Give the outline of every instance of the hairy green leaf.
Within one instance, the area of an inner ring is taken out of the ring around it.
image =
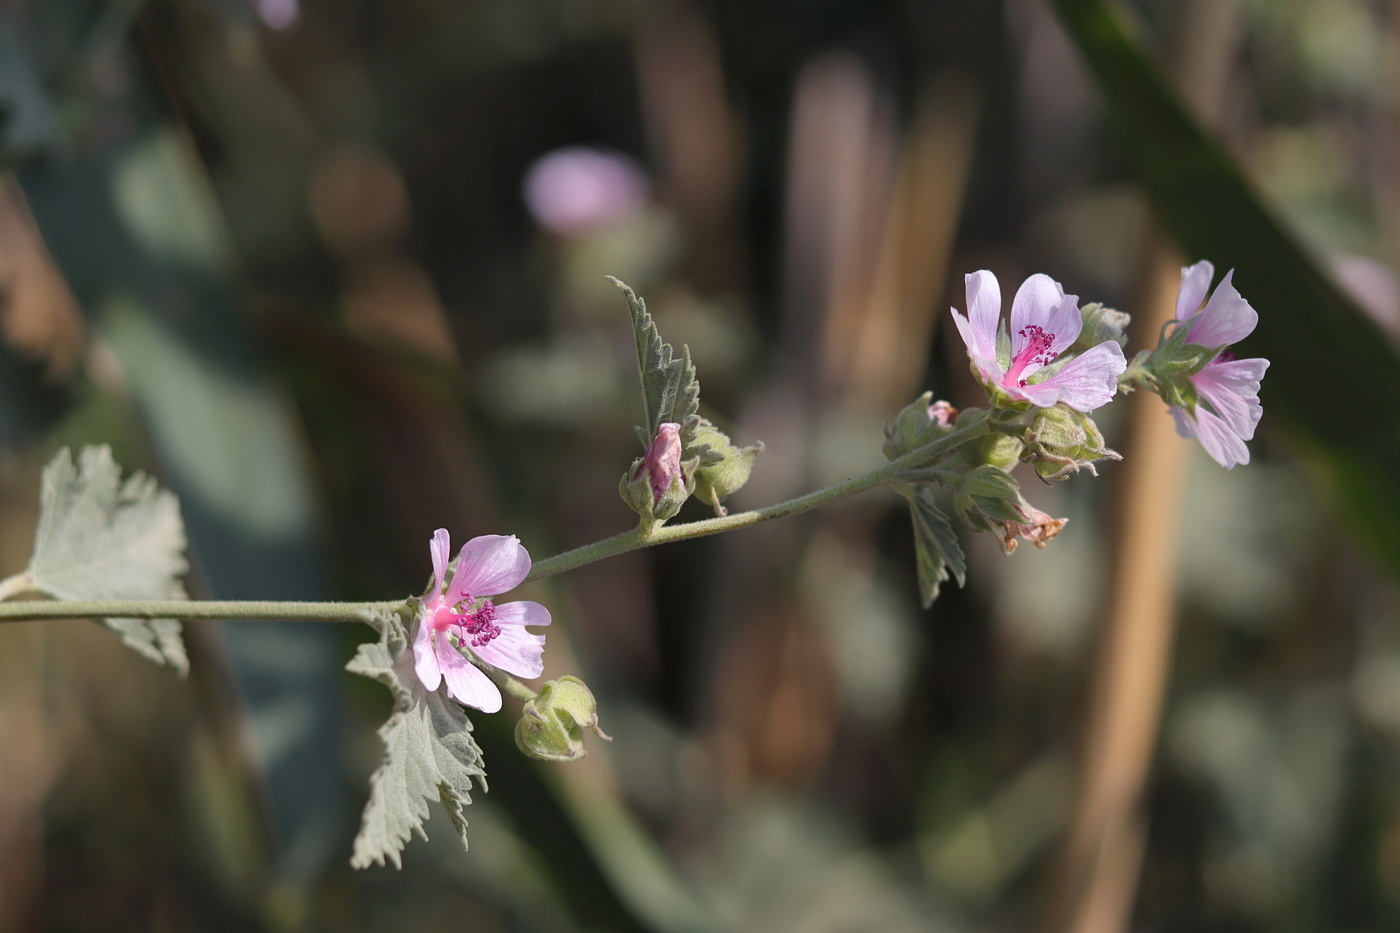
[[[1330,468],[1333,489],[1352,519],[1353,527],[1396,574],[1400,572],[1400,541],[1392,531],[1400,522],[1400,498],[1394,495],[1395,464],[1400,461],[1400,360],[1378,326],[1332,281],[1251,188],[1222,146],[1207,135],[1168,89],[1161,76],[1103,0],[1051,0],[1061,21],[1098,83],[1120,145],[1142,179],[1158,214],[1191,259],[1209,258],[1220,269],[1236,268],[1234,283],[1260,314],[1259,327],[1236,351],[1241,356],[1263,356],[1273,361],[1262,389],[1266,423],[1284,422],[1304,447]]]
[[[965,557],[947,517],[935,504],[932,490],[925,485],[914,489],[899,490],[909,503],[915,538],[917,570],[922,604],[925,609],[929,608],[937,597],[942,583],[953,577],[961,587],[965,584]]]
[[[413,669],[413,653],[408,649],[406,630],[396,615],[386,612],[367,620],[382,633],[378,642],[362,644],[354,658],[345,666],[348,671],[385,683],[395,698],[392,714],[378,732],[386,751],[370,782],[370,797],[363,814],[361,829],[353,844],[352,867],[359,869],[389,861],[401,868],[401,852],[415,831],[426,840],[423,824],[429,816],[428,801],[435,798],[442,802],[465,848],[467,844],[465,809],[471,802],[472,779],[486,787],[482,753],[471,734],[472,726],[463,708],[440,691],[426,692]]]
[[[677,358],[670,344],[663,341],[652,317],[646,309],[644,301],[627,285],[614,277],[608,277],[624,294],[628,305],[634,332],[644,409],[643,446],[649,445],[663,421],[681,424],[680,437],[684,448],[689,449],[699,425],[698,408],[699,385],[688,347],[682,346],[681,356]]]
[[[30,588],[64,600],[113,599],[186,599],[180,577],[188,570],[184,554],[186,538],[176,496],[139,471],[123,482],[108,446],[82,448],[76,466],[68,449],[61,450],[46,467],[41,481],[41,512],[31,561],[25,572]],[[157,663],[169,664],[183,675],[188,672],[188,664],[178,619],[149,620],[117,618],[101,620],[130,647]]]

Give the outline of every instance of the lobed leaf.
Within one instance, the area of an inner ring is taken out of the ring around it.
[[[684,448],[690,448],[699,425],[698,408],[699,385],[688,348],[683,345],[681,356],[676,358],[671,345],[663,341],[652,317],[646,309],[644,301],[628,285],[609,275],[609,280],[624,293],[631,316],[642,388],[644,412],[643,445],[649,445],[662,422],[673,422],[681,425],[680,437]]]
[[[123,482],[108,446],[82,448],[76,466],[67,447],[60,451],[44,469],[41,485],[41,511],[31,560],[25,574],[31,588],[59,599],[186,599],[180,578],[188,568],[184,553],[186,538],[176,496],[139,471]],[[117,618],[100,620],[130,647],[153,661],[173,666],[182,676],[189,671],[179,620]]]
[[[947,517],[935,504],[932,490],[925,485],[915,489],[899,491],[909,501],[915,538],[917,571],[922,604],[925,609],[929,608],[937,597],[942,583],[953,577],[961,587],[965,584],[966,567],[964,554]]]
[[[407,632],[396,614],[383,612],[365,620],[380,630],[380,641],[363,644],[345,669],[385,684],[394,696],[393,712],[378,732],[385,748],[385,755],[370,780],[370,796],[363,813],[361,829],[354,842],[351,866],[360,869],[389,861],[401,869],[401,853],[415,831],[426,840],[423,825],[429,817],[428,800],[436,798],[442,803],[465,849],[467,843],[465,809],[471,802],[472,779],[486,789],[482,752],[471,734],[472,726],[463,708],[440,691],[426,692],[413,670],[413,654],[407,647]]]

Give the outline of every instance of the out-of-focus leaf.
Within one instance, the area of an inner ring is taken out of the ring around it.
[[[947,517],[934,503],[932,490],[925,486],[900,492],[909,502],[915,538],[917,573],[922,604],[925,609],[929,608],[937,597],[942,583],[953,577],[961,587],[965,584],[965,557]]]
[[[186,539],[177,497],[159,488],[153,479],[137,471],[123,483],[109,447],[83,447],[76,465],[66,447],[44,468],[41,487],[41,511],[31,561],[25,573],[30,587],[61,599],[183,599],[186,595],[179,578],[188,570],[184,554]],[[178,620],[102,619],[106,626],[119,634],[128,646],[156,662],[170,665],[184,675],[189,669]]]
[[[1222,148],[1195,123],[1101,0],[1052,0],[1061,21],[1097,79],[1122,148],[1142,178],[1161,219],[1191,258],[1209,258],[1218,268],[1236,268],[1235,283],[1260,313],[1260,326],[1242,347],[1242,356],[1263,356],[1273,361],[1262,391],[1267,421],[1280,420],[1329,466],[1337,493],[1359,533],[1394,572],[1400,573],[1400,542],[1392,532],[1400,521],[1400,498],[1394,495],[1395,464],[1400,463],[1400,362],[1381,331],[1325,274],[1267,209]]]
[[[642,386],[645,424],[643,444],[647,446],[656,435],[659,425],[665,421],[681,424],[680,438],[688,456],[698,425],[698,404],[699,386],[688,348],[683,346],[681,358],[675,358],[671,344],[663,341],[652,317],[645,307],[645,302],[621,281],[610,277],[611,281],[624,293],[631,314]]]
[[[465,807],[471,803],[470,793],[473,779],[486,789],[482,752],[471,734],[472,726],[462,707],[438,691],[426,692],[413,669],[413,654],[408,650],[405,629],[396,616],[386,613],[373,621],[382,634],[378,642],[363,644],[345,669],[387,685],[394,697],[393,712],[378,732],[385,746],[385,756],[371,778],[371,795],[364,811],[361,829],[355,841],[351,863],[356,869],[388,861],[401,868],[401,852],[415,830],[426,840],[422,826],[429,816],[428,799],[441,800],[463,844],[467,846]]]

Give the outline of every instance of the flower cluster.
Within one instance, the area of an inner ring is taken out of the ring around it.
[[[1084,468],[1095,474],[1095,462],[1122,459],[1108,446],[1090,414],[1120,394],[1141,386],[1162,396],[1182,435],[1197,438],[1210,456],[1229,469],[1250,459],[1245,442],[1252,438],[1262,411],[1258,393],[1268,360],[1235,358],[1228,349],[1255,329],[1257,314],[1235,289],[1229,272],[1207,300],[1214,267],[1204,260],[1183,270],[1175,318],[1158,347],[1129,361],[1123,352],[1128,315],[1095,303],[1083,305],[1046,274],[1031,275],[1018,287],[1007,321],[1003,319],[1001,293],[996,277],[985,269],[966,276],[966,315],[953,308],[953,320],[966,347],[973,374],[985,389],[991,408],[960,411],[926,393],[901,411],[886,431],[885,455],[891,460],[916,461],[905,476],[905,495],[915,506],[915,524],[925,568],[961,566],[961,556],[933,531],[939,516],[917,487],[933,482],[951,492],[954,510],[974,530],[996,532],[1007,554],[1015,550],[1018,537],[1043,548],[1066,524],[1029,504],[1009,469],[1026,462],[1044,482],[1062,480]],[[931,582],[926,601],[937,590]]]

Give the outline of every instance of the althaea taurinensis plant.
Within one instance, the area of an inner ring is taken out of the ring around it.
[[[183,674],[188,667],[178,619],[310,619],[367,622],[380,637],[360,647],[346,669],[385,684],[393,697],[393,712],[378,732],[385,746],[350,859],[356,867],[400,861],[402,849],[428,818],[428,800],[441,799],[464,845],[473,781],[484,791],[486,770],[464,707],[495,714],[507,693],[522,703],[515,735],[521,752],[544,761],[570,761],[585,755],[584,730],[603,738],[594,696],[582,679],[565,675],[534,690],[521,681],[542,676],[545,636],[528,629],[552,623],[548,608],[530,600],[497,601],[497,597],[529,582],[637,548],[721,532],[796,513],[882,485],[901,495],[911,506],[921,598],[929,606],[949,576],[963,584],[966,561],[945,509],[974,531],[991,532],[1009,555],[1022,540],[1043,548],[1066,524],[1029,503],[1011,470],[1022,463],[1048,483],[1120,458],[1106,443],[1091,413],[1134,387],[1158,393],[1183,435],[1194,438],[1227,469],[1244,462],[1262,410],[1258,395],[1267,360],[1234,358],[1229,349],[1255,329],[1257,315],[1225,276],[1207,300],[1214,267],[1201,261],[1184,270],[1175,316],[1155,349],[1125,357],[1127,315],[1094,303],[1083,305],[1047,275],[1032,275],[1018,288],[1006,321],[996,276],[985,270],[966,276],[966,313],[951,312],[989,405],[959,409],[927,392],[897,413],[885,430],[885,464],[837,485],[759,509],[730,514],[721,502],[746,484],[763,444],[740,447],[699,412],[699,383],[687,348],[678,355],[663,341],[643,301],[619,281],[631,315],[641,382],[643,423],[636,428],[643,452],[622,474],[619,493],[640,518],[634,529],[535,563],[515,535],[472,536],[451,561],[449,532],[440,528],[429,542],[432,582],[422,596],[369,603],[199,602],[184,598],[185,535],[176,498],[139,473],[124,482],[106,447],[60,452],[43,472],[40,522],[29,567],[0,583],[0,620],[95,618],[116,632],[136,651]],[[711,506],[716,517],[668,525],[691,496]]]

